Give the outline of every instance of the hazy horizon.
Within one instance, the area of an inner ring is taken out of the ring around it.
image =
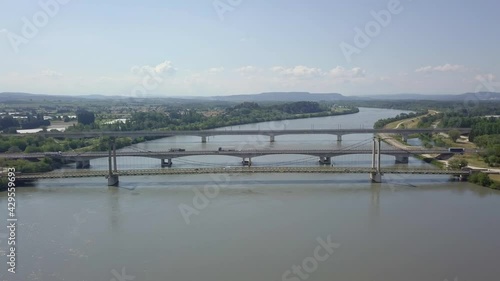
[[[94,93],[103,95],[184,97],[201,96],[217,96],[279,92],[341,93],[346,96],[361,96],[405,93],[432,94],[455,94],[483,91],[499,91],[500,63],[496,49],[500,42],[496,28],[500,21],[496,16],[500,3],[490,0],[460,3],[449,0],[429,3],[409,0],[361,0],[351,3],[340,1],[258,0],[254,1],[202,0],[194,4],[183,1],[105,1],[42,0],[38,2],[2,2],[0,12],[0,92],[40,93],[54,95],[85,95]]]

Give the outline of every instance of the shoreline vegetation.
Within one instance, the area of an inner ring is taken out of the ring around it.
[[[94,107],[95,113],[78,106],[78,110],[71,111],[67,108],[62,109],[68,114],[75,114],[78,123],[68,127],[67,131],[124,130],[203,130],[263,122],[353,114],[359,112],[359,107],[368,107],[407,110],[413,112],[400,114],[394,117],[379,120],[374,124],[374,128],[394,128],[469,127],[473,129],[467,140],[452,131],[435,135],[423,134],[408,136],[412,138],[418,137],[425,148],[441,147],[481,148],[485,153],[470,155],[454,156],[448,161],[430,159],[423,156],[417,157],[445,169],[450,164],[465,167],[470,163],[476,167],[500,167],[500,119],[485,117],[500,115],[500,107],[498,102],[479,101],[474,107],[466,107],[462,101],[438,101],[414,100],[410,103],[402,100],[390,101],[386,100],[358,101],[348,101],[324,102],[245,102],[238,104],[217,104],[209,103],[186,106],[145,103],[136,107],[120,105],[114,110],[104,107]],[[81,139],[59,139],[30,136],[10,138],[0,135],[0,152],[19,153],[65,151],[85,152],[95,150],[102,151],[107,150],[107,138]],[[59,168],[63,164],[51,159],[44,159],[38,162],[32,162],[24,160],[8,160],[0,159],[0,167],[16,166],[22,172],[44,172]],[[500,187],[500,175],[493,175],[487,179],[475,175],[470,177],[470,181],[496,189]],[[12,126],[23,127],[15,120],[5,116],[0,119],[0,130],[6,133],[16,131]],[[117,148],[122,148],[133,144],[156,139],[142,137],[138,138],[116,138]],[[384,135],[385,141],[395,146],[409,146],[397,136]],[[34,124],[44,116],[39,114],[28,115],[28,121]],[[108,122],[114,118],[123,118],[121,122]]]
[[[440,147],[446,148],[453,147],[459,147],[467,149],[487,149],[487,152],[479,156],[486,159],[477,159],[478,155],[469,153],[458,156],[454,155],[449,160],[439,160],[432,158],[428,158],[422,155],[415,155],[414,157],[442,169],[450,168],[457,169],[467,168],[472,161],[475,167],[487,169],[497,167],[495,164],[499,162],[495,155],[498,146],[491,148],[500,142],[500,135],[476,134],[474,143],[466,139],[460,138],[460,134],[451,131],[446,134],[435,135],[421,134],[413,136],[419,139],[425,148]],[[375,123],[374,128],[414,128],[435,127],[442,123],[447,123],[444,114],[434,110],[429,110],[426,112],[421,111],[414,113],[404,113],[392,118],[388,118],[379,120]],[[500,176],[494,174],[490,175],[482,172],[473,172],[468,179],[469,182],[496,190],[500,190]],[[391,135],[385,135],[384,142],[397,146],[408,147],[408,143],[402,141],[399,136]],[[481,123],[481,119],[477,119],[478,123],[471,123],[473,131],[478,131],[477,124],[482,128],[485,125]]]
[[[114,124],[100,124],[96,118],[94,113],[87,110],[79,110],[79,124],[68,127],[66,131],[88,131],[111,130],[121,131],[146,130],[203,130],[265,122],[355,114],[359,112],[359,108],[350,106],[339,106],[324,104],[320,104],[316,102],[295,102],[264,106],[251,102],[246,102],[227,108],[223,111],[216,112],[211,116],[206,116],[194,110],[189,110],[169,112],[143,112],[133,113],[128,121]],[[91,151],[107,151],[108,138],[76,139],[45,138],[41,136],[28,135],[24,136],[7,137],[0,135],[0,153],[26,153],[68,151],[82,152]],[[14,160],[0,159],[0,167],[16,167],[16,171],[23,173],[49,172],[62,167],[62,163],[49,157],[37,162],[25,160]],[[158,139],[154,137],[148,137],[130,138],[115,138],[117,149],[143,142]],[[5,188],[7,182],[0,178],[0,189]]]

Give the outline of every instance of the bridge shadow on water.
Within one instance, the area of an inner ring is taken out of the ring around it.
[[[200,180],[186,180],[168,179],[163,176],[150,176],[146,177],[128,176],[121,176],[119,186],[113,188],[130,190],[141,189],[163,189],[167,190],[180,188],[195,187],[202,187],[208,185],[216,185],[223,189],[239,189],[245,187],[300,186],[309,187],[318,186],[343,187],[347,188],[354,187],[358,187],[369,188],[377,185],[382,186],[414,187],[440,185],[444,183],[453,182],[451,177],[439,175],[425,176],[421,175],[417,176],[408,176],[388,175],[384,176],[382,184],[371,183],[367,174],[354,177],[347,175],[335,175],[328,179],[265,179],[260,178],[252,179],[250,176],[245,179],[237,179],[238,176],[231,176],[223,181],[217,181],[215,178],[202,176],[196,177]],[[70,190],[79,189],[81,190],[99,188],[108,188],[105,180],[101,178],[94,178],[91,180],[84,180],[81,178],[67,178],[62,182],[58,180],[40,180],[24,188],[47,189],[63,189]]]

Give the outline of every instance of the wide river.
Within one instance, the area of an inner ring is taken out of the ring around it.
[[[382,184],[371,184],[368,175],[286,174],[231,174],[227,175],[195,175],[120,177],[120,187],[108,187],[105,178],[87,178],[38,181],[33,187],[17,188],[16,274],[7,272],[7,192],[0,193],[0,280],[139,281],[219,281],[258,280],[433,281],[499,280],[500,272],[500,192],[466,183],[452,182],[448,176],[404,175],[384,175]],[[199,137],[172,137],[139,144],[126,148],[141,151],[167,150],[173,148],[214,150],[221,146],[242,149],[258,149],[369,148],[372,135],[346,135],[339,144],[335,136],[276,136],[276,142],[271,144],[268,137],[250,136],[216,136],[203,145]],[[376,120],[395,116],[403,111],[361,108],[360,112],[352,115],[262,123],[224,128],[220,130],[256,129],[343,128],[371,128]],[[241,159],[228,157],[188,157],[174,160],[172,168],[183,167],[233,166],[241,165]],[[318,158],[302,155],[256,157],[252,163],[257,166],[276,165],[317,165]],[[118,169],[159,168],[160,164],[158,159],[118,158]],[[370,155],[352,155],[333,158],[333,166],[370,166]],[[91,160],[91,169],[106,169],[106,159]],[[394,157],[382,156],[383,167],[394,166]],[[410,163],[401,165],[433,167],[411,157]]]

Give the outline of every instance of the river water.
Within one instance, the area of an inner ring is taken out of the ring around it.
[[[209,280],[345,280],[349,281],[454,280],[498,280],[500,253],[499,192],[467,183],[451,182],[448,176],[404,175],[385,175],[383,184],[371,184],[367,175],[261,174],[212,175],[120,177],[120,187],[107,187],[105,178],[64,179],[39,181],[34,186],[17,189],[17,274],[8,273],[6,227],[0,228],[0,280],[102,280],[106,281]],[[295,136],[278,136],[275,143],[270,143],[268,137],[250,136],[218,136],[201,145],[200,137],[172,137],[139,144],[124,149],[144,151],[167,150],[174,147],[196,150],[232,146],[241,149],[258,149],[369,148],[372,135],[347,135],[337,144],[335,136]],[[377,119],[396,116],[403,111],[362,108],[359,114],[264,123],[224,128],[220,130],[254,129],[345,128],[370,128]],[[240,166],[241,159],[229,157],[199,157],[174,158],[174,167],[215,166]],[[259,157],[252,160],[254,165],[318,165],[317,158],[301,155]],[[144,168],[159,168],[158,159],[118,158],[119,169]],[[332,159],[334,166],[370,166],[370,155],[352,155]],[[91,169],[106,169],[107,159],[91,160]],[[0,208],[7,211],[7,193],[0,193]],[[412,157],[407,165],[432,167]],[[394,158],[383,156],[383,167],[394,166]],[[7,212],[1,211],[2,224],[7,225]]]

